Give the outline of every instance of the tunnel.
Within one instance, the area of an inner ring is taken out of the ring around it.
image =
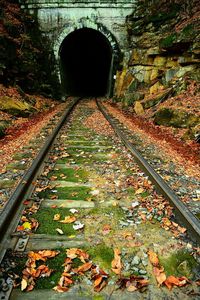
[[[78,96],[104,96],[108,94],[110,82],[112,54],[112,49],[108,40],[102,33],[96,30],[87,28],[83,28],[74,31],[65,37],[60,49],[60,63],[62,86],[63,91],[65,95]]]

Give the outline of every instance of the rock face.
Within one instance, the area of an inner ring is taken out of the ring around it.
[[[20,116],[24,117],[29,115],[30,113],[35,111],[35,109],[28,103],[24,101],[20,101],[20,100],[5,96],[1,96],[3,97],[0,97],[0,110],[4,111],[15,116]]]
[[[38,93],[50,97],[59,98],[58,89],[58,80],[57,75],[55,75],[54,61],[52,53],[49,47],[48,42],[42,35],[35,18],[21,11],[19,5],[14,3],[19,1],[5,0],[1,0],[1,20],[2,22],[0,30],[0,42],[1,46],[0,59],[0,82],[6,86],[18,85],[26,92],[34,94]]]
[[[4,136],[5,134],[6,129],[9,127],[10,124],[11,123],[5,120],[0,120],[0,138]]]
[[[142,1],[134,12],[127,20],[127,28],[131,50],[128,62],[124,67],[117,75],[115,93],[120,101],[127,107],[127,95],[129,100],[130,105],[134,107],[136,101],[140,101],[142,106],[145,111],[152,108],[156,113],[154,114],[155,122],[166,126],[183,127],[195,127],[199,122],[199,114],[197,110],[189,112],[192,107],[191,102],[187,112],[180,102],[178,109],[171,106],[170,109],[160,109],[159,104],[165,102],[169,98],[178,95],[186,90],[191,82],[197,81],[195,93],[191,94],[194,97],[198,96],[200,89],[197,82],[200,80],[200,22],[198,10],[198,2],[193,0],[189,8],[188,4],[183,6],[178,4],[168,3],[165,1]],[[187,13],[187,21],[181,19]],[[185,98],[192,92],[190,90],[189,93],[185,92]],[[195,116],[191,116],[194,112]]]

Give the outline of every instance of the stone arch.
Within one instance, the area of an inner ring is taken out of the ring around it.
[[[79,21],[72,25],[64,27],[65,28],[61,31],[56,40],[53,47],[54,54],[57,62],[58,74],[60,82],[61,82],[61,77],[59,68],[60,62],[60,53],[63,41],[69,34],[77,30],[85,28],[91,29],[95,30],[99,32],[107,39],[112,51],[112,64],[110,72],[109,86],[107,94],[108,96],[112,96],[112,92],[114,85],[114,78],[113,78],[116,73],[117,69],[119,68],[119,64],[121,60],[121,52],[119,48],[118,43],[116,39],[112,33],[103,25],[99,23],[97,23],[93,21],[88,18],[83,18]]]
[[[114,36],[106,27],[99,23],[97,23],[87,18],[82,18],[80,21],[75,24],[70,26],[66,26],[59,35],[54,44],[53,51],[54,49],[54,54],[56,59],[59,60],[59,58],[60,48],[64,39],[71,33],[76,30],[84,28],[88,28],[96,30],[103,34],[107,39],[109,42],[113,52],[113,55],[119,58],[120,60],[120,50],[116,39]]]

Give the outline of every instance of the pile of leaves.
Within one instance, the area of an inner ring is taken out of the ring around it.
[[[194,164],[198,165],[199,159],[199,146],[196,142],[192,141],[188,144],[179,138],[181,137],[176,135],[172,128],[162,126],[154,125],[153,121],[149,120],[142,116],[136,116],[131,113],[127,111],[121,111],[117,104],[113,103],[104,104],[112,115],[118,118],[120,122],[137,132],[138,129],[143,131],[145,135],[153,139],[155,143],[157,143],[159,147],[163,145],[163,141],[170,147],[177,152],[177,156],[181,156],[181,160],[185,166],[188,162]]]
[[[28,254],[28,259],[26,263],[26,267],[23,271],[22,273],[21,290],[24,291],[24,290],[29,291],[33,290],[35,286],[36,280],[39,278],[49,277],[53,271],[54,270],[47,268],[49,267],[45,264],[44,264],[37,266],[37,261],[41,261],[45,263],[47,259],[52,258],[58,255],[60,251],[48,250],[44,250],[36,252],[30,251]]]
[[[99,292],[107,285],[109,275],[97,266],[90,260],[89,255],[89,254],[84,251],[84,250],[76,248],[71,248],[66,251],[67,256],[63,265],[64,266],[64,270],[59,281],[57,286],[53,288],[55,291],[60,292],[64,292],[68,291],[69,287],[76,281],[72,278],[75,276],[82,276],[86,275],[86,273],[90,272],[90,278],[93,282],[93,285],[94,291]],[[73,260],[75,259],[78,258],[83,264],[77,267],[73,268]]]
[[[137,196],[138,201],[133,202],[128,212],[134,215],[137,210],[137,214],[143,222],[151,222],[156,220],[160,220],[160,226],[166,230],[166,231],[170,230],[176,238],[177,237],[186,233],[186,228],[182,227],[172,220],[173,218],[173,209],[170,205],[168,201],[154,191],[153,190],[154,188],[151,182],[147,179],[141,178],[136,182],[132,176],[127,177],[127,187],[133,187]],[[146,212],[138,210],[136,209],[139,207],[146,208]],[[144,196],[144,194],[149,192],[154,196]],[[147,213],[150,214],[147,219]]]
[[[171,290],[173,286],[176,286],[181,287],[191,282],[184,276],[180,277],[176,277],[171,275],[167,277],[164,271],[164,269],[160,264],[157,254],[151,250],[149,250],[148,253],[149,259],[153,267],[153,273],[156,279],[159,286],[163,285],[167,286],[168,289]]]

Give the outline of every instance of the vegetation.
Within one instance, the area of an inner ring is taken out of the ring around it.
[[[0,16],[1,20],[0,33],[1,52],[0,57],[0,82],[7,86],[19,85],[25,92],[34,93],[38,93],[56,98],[59,98],[57,86],[58,82],[56,76],[53,72],[53,67],[55,63],[52,52],[49,50],[48,43],[49,43],[47,39],[43,38],[39,29],[36,19],[22,12],[18,4],[11,0],[1,0],[1,12]]]

